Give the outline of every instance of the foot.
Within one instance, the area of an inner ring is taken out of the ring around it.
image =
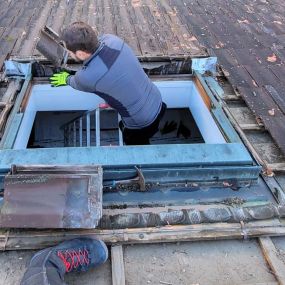
[[[65,266],[65,272],[78,271],[87,271],[90,267],[95,267],[102,264],[107,260],[108,256],[108,250],[106,246],[102,241],[94,239],[88,238],[80,238],[66,241],[53,248],[57,256]]]
[[[33,256],[21,282],[21,285],[38,284],[52,284],[57,285],[64,284],[64,277],[65,273],[75,271],[87,271],[89,268],[98,266],[106,261],[108,257],[108,251],[106,245],[101,241],[89,238],[77,238],[69,241],[65,241],[55,247],[47,248],[38,252]]]
[[[95,267],[102,264],[107,260],[108,256],[108,250],[104,242],[95,239],[87,238],[76,238],[78,239],[69,240],[65,241],[54,247],[48,248],[41,251],[35,254],[30,263],[30,266],[37,266],[37,264],[41,264],[47,267],[53,266],[57,267],[61,274],[74,271],[87,271],[90,267]]]

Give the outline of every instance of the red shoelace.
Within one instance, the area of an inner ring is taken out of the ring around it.
[[[62,260],[65,266],[66,270],[66,272],[69,272],[81,265],[87,265],[89,264],[88,251],[85,249],[81,250],[81,249],[77,250],[73,250],[59,251],[57,253],[58,257]]]

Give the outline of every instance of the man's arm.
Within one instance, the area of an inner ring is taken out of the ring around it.
[[[87,69],[82,69],[82,70],[77,71],[75,75],[70,75],[67,79],[66,83],[73,88],[81,91],[88,92],[95,92],[96,85],[97,81],[96,78],[92,79],[92,74],[85,70]]]
[[[70,75],[67,79],[67,84],[74,88],[75,89],[82,91],[89,92],[96,92],[96,87],[97,83],[101,80],[108,71],[107,67],[99,57],[95,58],[97,59],[93,59],[97,62],[92,62],[88,65],[83,67],[81,70],[77,71],[75,75]]]
[[[67,74],[66,76],[66,72],[61,72],[53,75],[50,79],[52,86],[59,86],[68,85],[75,89],[86,92],[90,92],[92,93],[96,92],[96,88],[97,84],[104,76],[108,71],[108,69],[101,59],[99,57],[93,60],[97,61],[95,62],[92,61],[89,65],[83,67],[73,75]],[[63,81],[62,75],[64,74],[65,77]]]

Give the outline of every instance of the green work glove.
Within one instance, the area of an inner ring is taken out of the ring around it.
[[[61,71],[63,72],[55,73],[49,78],[50,80],[50,84],[51,82],[52,87],[56,87],[63,86],[67,85],[67,78],[71,75],[67,72],[65,71]]]

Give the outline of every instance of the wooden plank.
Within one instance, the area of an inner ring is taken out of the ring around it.
[[[245,33],[244,34],[238,35],[233,35],[235,34],[229,35],[216,35],[215,33],[216,38],[220,41],[220,44],[222,48],[232,48],[236,49],[251,48],[259,46],[261,46],[261,44],[250,35],[249,35]]]
[[[42,0],[37,3],[36,8],[31,0],[27,0],[14,6],[6,12],[10,13],[11,17],[5,17],[6,22],[12,29],[25,27],[26,35],[21,32],[23,37],[27,37],[24,44],[24,53],[26,53],[27,46],[31,47],[31,38],[33,42],[37,37],[34,31],[41,28],[46,23],[51,26],[54,30],[59,31],[60,27],[65,26],[76,20],[83,20],[88,22],[95,28],[99,29],[99,34],[106,33],[110,33],[117,34],[126,40],[134,50],[137,55],[150,56],[166,55],[171,56],[185,55],[190,56],[204,56],[207,54],[205,50],[199,43],[196,37],[190,32],[185,23],[182,23],[178,13],[169,1],[161,3],[148,0],[143,2],[139,1],[131,1],[123,0],[118,2],[113,0],[95,1],[65,1],[63,0],[54,2],[50,1],[46,2]],[[41,15],[45,13],[45,7],[52,4],[48,18],[43,21]],[[20,51],[21,40],[18,40],[14,54]],[[145,51],[141,52],[141,45]]]
[[[284,116],[281,111],[280,111],[278,106],[270,95],[265,88],[247,88],[239,86],[238,90],[244,99],[247,105],[251,110],[255,116],[259,116],[261,119],[265,119],[270,116],[273,121],[274,119],[275,118],[280,118]],[[274,115],[269,116],[271,114],[267,111],[274,109]]]
[[[6,104],[10,104],[14,102],[15,96],[17,92],[20,88],[20,80],[13,80],[9,83],[8,87],[5,92],[2,98],[1,97],[1,102]]]
[[[14,1],[1,1],[1,5],[0,18],[0,22],[4,17],[5,19],[5,12],[6,14],[9,10],[9,7],[16,2]]]
[[[280,86],[280,87],[276,84],[274,85],[265,85],[265,88],[275,102],[285,115],[285,90],[284,92],[285,86],[283,87]],[[276,88],[280,89],[277,92]]]
[[[265,165],[265,163],[260,156],[247,137],[241,128],[236,120],[231,113],[228,108],[224,107],[223,109],[230,121],[232,125],[235,129],[241,138],[243,142],[250,151],[250,152],[258,163],[262,166],[264,167]]]
[[[130,45],[136,55],[141,55],[141,51],[138,45],[138,41],[135,29],[131,21],[131,18],[129,14],[129,8],[126,6],[130,5],[124,1],[119,1],[121,2],[113,2],[112,9],[112,14],[117,15],[115,16],[113,21],[116,29],[116,34]],[[122,2],[124,3],[119,3]]]
[[[278,182],[275,177],[271,176],[267,176],[263,174],[262,173],[262,177],[266,183],[268,187],[272,193],[272,194],[275,198],[278,203],[278,205],[285,205],[285,194],[283,190],[280,186]],[[268,164],[267,167],[269,167]]]
[[[8,55],[5,54],[0,54],[0,71],[1,71],[4,64],[5,59],[6,61],[6,56]]]
[[[283,43],[281,42],[283,41],[279,40],[279,37],[274,36],[264,32],[261,27],[263,26],[259,24],[261,23],[257,23],[256,26],[259,30],[259,33],[255,33],[254,36],[259,43],[262,44],[263,47],[270,48],[275,45],[279,45]]]
[[[39,15],[42,7],[43,5],[46,1],[42,0],[38,0],[36,7],[33,0],[26,0],[20,2],[24,2],[23,8],[21,8],[21,10],[17,17],[15,17],[15,27],[20,27],[24,28],[29,26],[31,22],[32,17],[35,16]]]
[[[88,24],[92,26],[92,27],[98,31],[99,27],[100,27],[98,18],[101,16],[98,13],[98,8],[96,4],[96,1],[93,1],[91,0],[89,5],[88,8],[88,12],[85,13],[87,20]]]
[[[243,65],[244,67],[250,75],[254,80],[259,87],[261,87],[265,85],[274,85],[279,83],[280,82],[279,80],[274,74],[271,70],[261,64],[255,64],[250,62],[246,65]]]
[[[5,31],[2,37],[1,42],[0,49],[0,53],[5,55],[10,54],[11,54],[17,41],[21,39],[21,34],[23,33],[23,29],[16,28],[12,28],[11,30],[9,29]]]
[[[285,77],[285,69],[284,65],[278,65],[274,64],[274,65],[269,66],[269,68],[279,79],[281,82]]]
[[[133,1],[132,0],[131,5],[128,6],[129,10],[129,14],[132,22],[135,29],[140,49],[142,53],[142,56],[151,56],[149,55],[159,56],[164,55],[164,53],[160,46],[160,44],[157,40],[157,37],[151,31],[150,22],[148,18],[146,18],[143,12],[142,3],[139,2],[141,1]]]
[[[280,58],[282,63],[284,64],[285,62],[285,53],[284,48],[280,47],[277,48],[273,50],[277,52],[276,53]],[[283,34],[282,42],[284,43],[284,36]]]
[[[230,35],[232,33],[228,29],[232,27],[232,25],[228,26],[229,27],[225,26],[220,20],[219,21],[220,15],[217,16],[213,14],[211,15],[205,15],[204,21],[207,22],[208,26],[208,30],[215,35],[219,35],[224,36]],[[211,23],[216,23],[213,25],[211,25]]]
[[[41,165],[14,165],[13,169],[12,170],[12,174],[20,173],[22,174],[39,173],[37,174],[44,173],[48,174],[52,173],[53,174],[58,173],[62,174],[63,173],[69,173],[86,174],[93,174],[97,173],[102,170],[101,169],[94,165],[93,166],[87,165],[66,166],[62,166],[56,165],[52,166],[52,165],[47,166]]]
[[[267,129],[268,130],[274,140],[275,141],[282,152],[284,155],[285,153],[285,139],[284,135],[285,129],[285,116],[283,115],[281,116],[277,116],[273,118],[270,117],[272,116],[264,116],[263,118],[263,122],[266,130]]]
[[[147,20],[150,31],[155,37],[159,45],[162,54],[166,54],[173,55],[177,54],[178,55],[185,54],[179,43],[177,36],[173,33],[173,29],[169,24],[169,20],[168,16],[167,11],[162,11],[162,7],[153,1],[146,0],[147,5],[142,7],[141,10],[144,16]]]
[[[238,89],[245,100],[248,106],[256,116],[258,116],[262,121],[265,127],[270,133],[275,141],[278,145],[284,154],[285,152],[285,140],[284,136],[285,128],[285,116],[280,110],[278,106],[272,98],[264,88],[250,88],[238,87]]]
[[[21,1],[18,1],[16,7],[14,7],[16,13],[11,23],[9,25],[10,29],[10,31],[6,33],[8,34],[8,38],[11,42],[10,41],[11,47],[7,52],[7,54],[12,55],[10,54],[16,53],[17,50],[21,44],[23,37],[26,35],[25,28],[28,27],[31,17],[35,10],[34,7],[35,5],[30,0],[25,2]],[[14,43],[11,39],[15,39]],[[7,47],[7,42],[6,45]]]
[[[7,230],[2,232],[2,236],[0,240],[0,250],[4,251],[6,250],[6,246],[9,236],[9,234],[10,230]]]
[[[38,41],[38,37],[41,29],[42,29],[45,24],[50,13],[50,12],[53,2],[47,1],[45,5],[41,7],[42,6],[39,6],[40,10],[38,13],[31,18],[32,23],[28,26],[30,27],[28,31],[25,32],[27,32],[25,40],[22,40],[21,47],[20,45],[17,49],[17,53],[21,56],[27,56],[33,54],[33,50],[35,49],[36,43]]]
[[[72,16],[73,10],[75,9],[76,3],[78,1],[67,1],[67,6],[65,10],[65,15],[63,23],[63,27],[65,27],[69,24],[71,24],[70,20]]]
[[[280,284],[276,282],[265,282],[267,283],[260,282],[262,283],[259,282],[257,283],[243,283],[243,285],[276,285]]]
[[[271,45],[270,48],[254,48],[249,51],[256,60],[256,62],[258,62],[263,65],[262,66],[266,68],[267,67],[274,70],[277,65],[278,67],[280,63],[281,65],[281,58],[277,55],[275,51],[274,52]],[[274,40],[277,38],[272,38],[273,40],[272,45],[273,43],[277,44],[277,41]],[[269,41],[267,41],[267,44],[271,42]],[[248,63],[244,63],[242,64],[246,64]],[[275,55],[275,57],[272,56]],[[269,59],[272,58],[271,60]]]
[[[199,3],[195,1],[183,1],[186,2],[188,5],[188,7],[186,8],[190,9],[191,13],[192,14],[196,15],[197,14],[204,14],[205,12],[205,11],[202,6],[203,5],[199,5]]]
[[[264,131],[260,132],[260,131],[256,132],[255,130],[255,132],[249,131],[251,132],[247,132],[247,134],[253,145],[258,151],[262,159],[265,161],[266,165],[268,165],[268,163],[276,163],[283,162],[285,161],[285,157],[280,149],[274,141],[268,132]],[[268,141],[266,142],[262,142],[266,140]],[[257,140],[260,139],[260,141]]]
[[[5,31],[6,28],[5,27],[1,27],[0,25],[0,40],[2,36]]]
[[[241,101],[241,96],[233,94],[225,94],[223,98],[224,101]]]
[[[55,32],[59,34],[61,28],[63,24],[68,3],[69,2],[65,0],[61,0],[59,1],[55,1],[52,6],[48,17],[46,23],[47,26],[52,28]]]
[[[96,0],[94,4],[95,5],[96,13],[94,17],[98,18],[97,27],[99,34],[106,34],[104,33],[116,34],[113,20],[112,7],[112,2],[109,0]]]
[[[12,104],[6,104],[4,108],[4,109],[1,110],[0,117],[0,136],[2,140],[2,137],[8,116],[12,107]]]
[[[247,124],[240,124],[241,129],[246,130],[264,130],[264,126],[256,123],[257,124],[251,123]]]
[[[150,20],[155,24],[149,26],[153,28],[153,33],[157,34],[158,39],[160,43],[163,43],[163,45],[166,49],[166,54],[172,55],[174,56],[186,54],[190,55],[201,54],[201,48],[200,48],[197,40],[181,22],[173,6],[168,3],[168,1],[159,1],[155,2],[150,0],[147,0],[150,16]]]
[[[252,49],[242,48],[240,49],[231,49],[231,52],[234,57],[235,57],[239,64],[246,65],[247,65],[252,62],[252,63],[256,64],[259,63],[258,58],[251,53]]]
[[[268,166],[268,167],[272,169],[273,172],[285,172],[285,163],[270,163],[266,165]]]
[[[5,27],[14,26],[11,24],[15,21],[14,20],[19,14],[21,10],[21,6],[22,8],[24,5],[23,1],[13,1],[12,5],[9,5],[8,9],[6,11],[1,9],[0,24],[0,26]]]
[[[253,113],[245,104],[246,103],[241,100],[240,101],[234,102],[228,102],[227,107],[228,107],[230,111],[236,119],[237,121],[240,125],[247,124],[258,124],[262,125],[262,123],[258,122],[261,120],[257,120]]]
[[[220,64],[223,68],[229,72],[230,72],[232,67],[236,66],[238,64],[237,59],[233,56],[232,51],[232,50],[222,48],[224,49],[215,49],[214,52],[216,55],[218,59],[218,64]]]
[[[112,274],[112,284],[115,285],[125,285],[125,273],[123,255],[123,250],[122,245],[115,245],[111,247],[111,254]]]
[[[201,83],[201,81],[196,77],[195,76],[194,81],[195,85],[199,92],[199,93],[201,96],[204,102],[208,109],[209,110],[211,110],[211,100],[208,95],[203,86]]]
[[[73,1],[75,4],[72,10],[72,12],[71,17],[67,20],[69,20],[69,24],[70,24],[77,21],[84,21],[86,16],[84,15],[82,15],[84,5],[88,5],[88,1],[84,0],[86,1]]]
[[[22,113],[17,113],[13,118],[8,132],[4,142],[2,146],[3,149],[12,149],[17,136],[20,125],[24,114]]]
[[[28,231],[10,230],[7,238],[7,230],[0,230],[0,246],[5,239],[5,250],[39,249],[58,244],[59,242],[73,238],[87,236],[99,239],[109,244],[115,244],[119,243],[126,244],[156,243],[165,242],[193,241],[231,239],[239,239],[264,236],[285,236],[285,225],[283,220],[265,220],[261,221],[241,224],[239,223],[218,223],[181,226],[165,226],[157,228],[139,228],[129,229],[107,230],[94,229],[90,230],[79,229],[81,230],[52,231],[44,230],[40,231],[32,230]],[[4,250],[3,246],[0,250]]]
[[[277,250],[270,237],[260,237],[259,240],[260,245],[263,252],[264,256],[273,272],[280,285],[285,285],[285,264],[279,259]]]
[[[227,73],[225,73],[226,76],[233,87],[242,87],[253,88],[257,87],[257,84],[256,83],[247,71],[243,66],[235,66],[228,70],[227,69]]]

